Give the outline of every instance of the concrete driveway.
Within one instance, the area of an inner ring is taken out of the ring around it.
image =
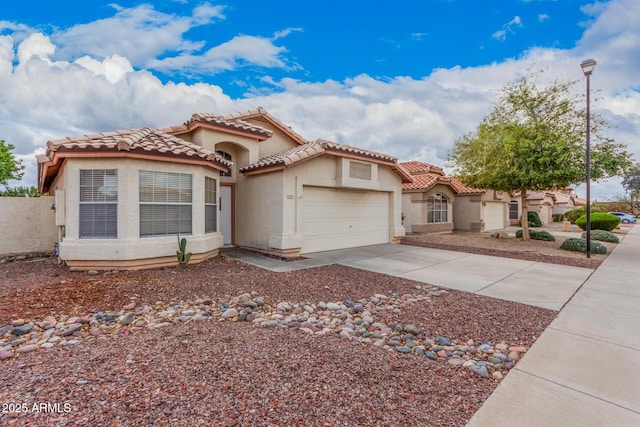
[[[274,271],[282,272],[333,264],[337,264],[404,278],[439,286],[556,310],[560,309],[593,272],[591,269],[466,253],[396,244],[377,245],[315,253],[304,255],[309,259],[292,262],[285,262],[241,250],[232,250],[222,255]]]

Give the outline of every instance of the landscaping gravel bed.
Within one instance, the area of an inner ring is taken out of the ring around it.
[[[336,265],[287,273],[273,273],[221,257],[179,271],[168,269],[90,275],[68,271],[53,264],[20,261],[0,265],[0,324],[16,328],[29,324],[34,327],[18,337],[6,330],[3,340],[27,338],[17,348],[34,339],[34,347],[0,362],[0,403],[8,405],[0,415],[0,425],[17,426],[62,425],[101,425],[344,426],[463,426],[494,389],[508,369],[555,317],[555,311],[454,291],[442,291],[417,282]],[[251,292],[251,302],[260,297],[269,311],[263,315],[256,306],[252,318],[240,322],[243,306],[238,296]],[[42,333],[52,329],[70,344],[41,348]],[[90,333],[103,325],[100,315],[113,314],[114,333]],[[489,371],[502,374],[488,379],[468,367],[488,360]],[[377,325],[359,323],[368,309]],[[409,350],[406,354],[390,343],[394,337]],[[160,313],[175,311],[171,321],[164,322]],[[434,360],[427,356],[432,341],[437,347]],[[330,323],[331,327],[318,327],[317,322]],[[314,313],[303,311],[308,304]],[[315,327],[308,322],[315,315]],[[50,315],[51,326],[43,321]],[[374,341],[384,338],[379,347]]]

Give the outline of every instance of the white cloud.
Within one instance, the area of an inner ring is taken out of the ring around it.
[[[186,54],[149,61],[150,68],[168,73],[178,69],[181,74],[190,74],[203,73],[211,75],[224,71],[233,70],[246,65],[257,66],[269,68],[288,68],[282,55],[287,49],[274,45],[270,39],[253,36],[236,36],[231,40],[210,49],[202,54]]]
[[[26,63],[31,57],[36,56],[41,59],[48,60],[49,56],[55,54],[56,47],[51,42],[49,38],[39,33],[35,33],[27,37],[18,47],[18,61],[21,63]]]
[[[102,75],[111,83],[116,83],[128,73],[133,72],[133,68],[130,62],[125,58],[118,55],[115,55],[108,57],[103,61],[96,60],[87,56],[78,59],[74,62],[80,65],[87,69],[92,71],[97,75]]]
[[[502,41],[506,40],[507,34],[510,33],[515,33],[514,28],[517,27],[522,27],[521,17],[515,16],[513,19],[503,26],[503,29],[497,31],[492,34],[492,37],[498,40]]]
[[[176,52],[180,53],[198,51],[204,47],[204,41],[192,41],[185,38],[185,33],[194,27],[211,24],[217,20],[224,19],[223,8],[206,3],[195,8],[191,16],[177,16],[157,11],[149,3],[132,8],[123,8],[112,4],[116,12],[115,16],[83,24],[79,24],[65,30],[55,33],[52,37],[55,43],[60,46],[58,53],[62,59],[72,60],[78,57],[87,55],[100,58],[116,55],[124,56],[136,67],[147,67],[149,62],[168,52]]]
[[[543,22],[549,19],[550,18],[548,14],[543,14],[545,13],[538,15],[538,20],[539,22]]]

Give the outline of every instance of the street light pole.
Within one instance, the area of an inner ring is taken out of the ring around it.
[[[591,258],[591,209],[590,192],[591,170],[590,136],[590,77],[595,67],[596,63],[595,59],[587,59],[581,63],[581,67],[586,78],[586,101],[587,105],[586,110],[586,123],[587,127],[586,132],[586,231],[586,257]]]

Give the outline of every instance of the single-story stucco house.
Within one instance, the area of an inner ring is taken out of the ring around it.
[[[58,236],[59,257],[72,269],[133,269],[176,264],[177,235],[187,238],[187,251],[193,254],[191,263],[216,255],[225,244],[246,247],[284,257],[296,257],[305,253],[398,241],[405,233],[401,220],[402,184],[413,180],[392,156],[324,140],[307,141],[260,108],[232,115],[195,114],[183,124],[155,130],[148,128],[125,130],[48,141],[45,155],[38,156],[39,192],[55,196],[55,213]]]
[[[564,214],[569,211],[585,204],[570,188],[563,190],[532,191],[527,193],[527,210],[537,212],[543,225],[553,221],[553,214]],[[520,221],[522,211],[520,193],[516,191],[513,195],[510,205],[510,223],[514,225]]]
[[[442,168],[431,164],[415,161],[401,163],[401,166],[409,172],[413,178],[413,182],[403,183],[403,197],[402,202],[405,228],[408,233],[438,233],[449,232],[453,230],[468,231],[483,231],[503,229],[508,226],[508,203],[511,199],[508,193],[491,190],[477,189],[465,186],[456,178],[446,176]]]

